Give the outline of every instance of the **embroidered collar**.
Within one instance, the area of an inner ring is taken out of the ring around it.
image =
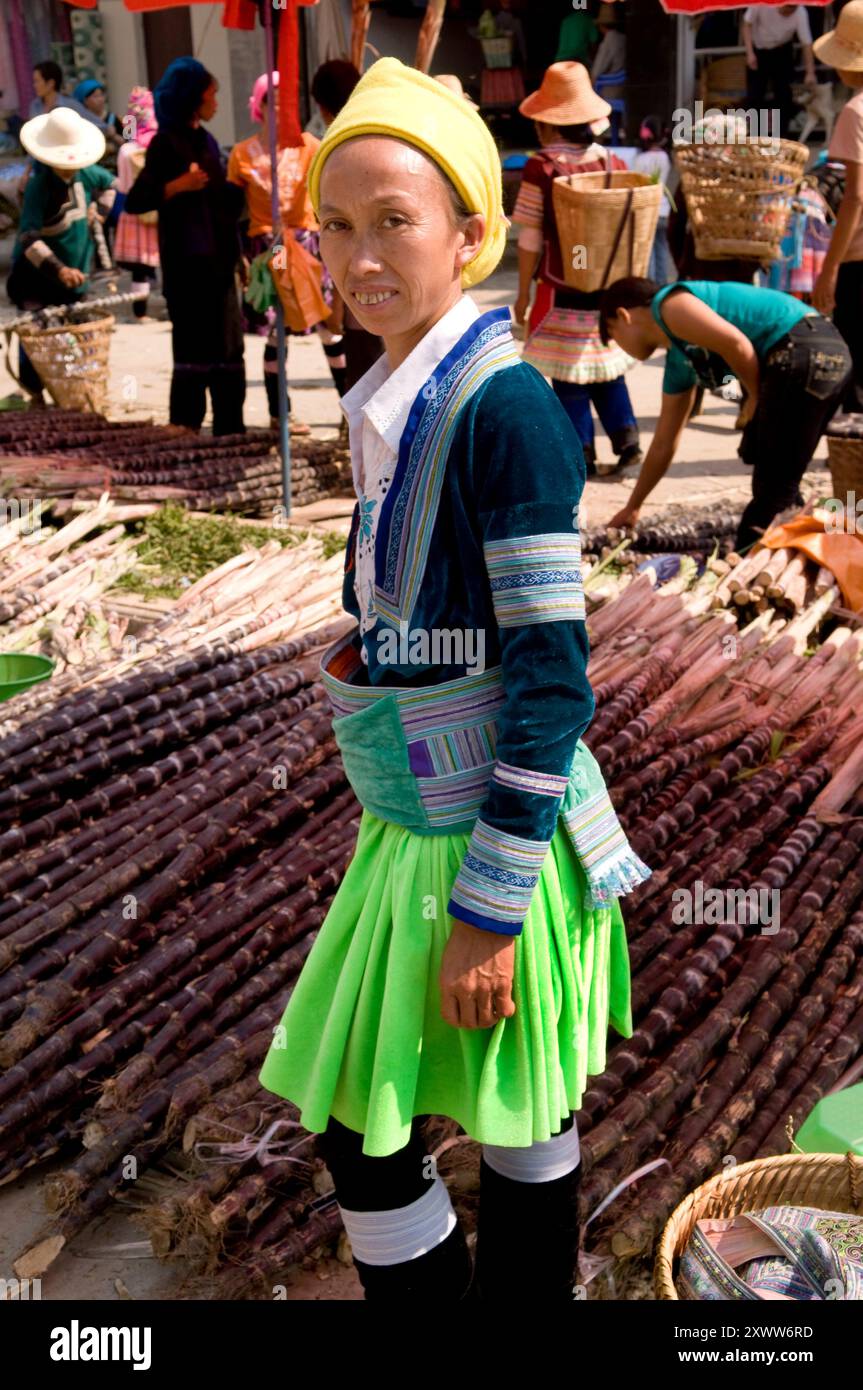
[[[354,486],[358,496],[360,491],[361,430],[363,417],[367,418],[394,455],[398,454],[400,442],[416,395],[441,360],[462,337],[465,331],[481,314],[470,296],[464,295],[432,328],[401,364],[392,371],[385,352],[341,399],[341,407],[349,423]]]
[[[410,620],[424,574],[452,437],[461,410],[487,376],[521,361],[512,336],[510,310],[503,308],[485,312],[472,323],[438,364],[417,392],[400,439],[398,458],[391,487],[382,505],[375,543],[375,605],[380,618],[394,626]]]

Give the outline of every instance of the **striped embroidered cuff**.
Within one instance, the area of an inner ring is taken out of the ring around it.
[[[499,761],[495,763],[492,775],[493,779],[500,784],[514,790],[557,798],[565,794],[569,781],[569,777],[512,766]]]
[[[494,828],[477,819],[463,862],[455,879],[447,909],[451,916],[475,926],[504,934],[519,935],[549,847],[549,842],[529,840]]]
[[[508,538],[485,542],[484,552],[497,622],[503,628],[549,621],[584,620],[586,615],[581,573],[581,544],[577,532],[569,532]]]
[[[653,874],[630,845],[606,790],[601,790],[569,810],[563,812],[563,818],[587,876],[591,900],[586,906],[594,908],[606,907],[612,899],[630,892]]]

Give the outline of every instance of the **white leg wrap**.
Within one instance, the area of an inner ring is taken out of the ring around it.
[[[574,1119],[570,1130],[524,1148],[483,1145],[483,1155],[487,1164],[501,1175],[514,1181],[536,1183],[552,1181],[572,1172],[580,1163],[580,1147],[576,1123]]]
[[[411,1260],[423,1255],[446,1239],[456,1225],[457,1218],[445,1182],[438,1176],[425,1194],[414,1202],[402,1208],[363,1212],[348,1210],[339,1206],[354,1256],[368,1265],[391,1265]]]

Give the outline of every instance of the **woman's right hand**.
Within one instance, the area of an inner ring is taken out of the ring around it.
[[[64,265],[59,272],[59,278],[61,283],[68,288],[76,288],[82,285],[86,278],[84,272],[78,269]]]
[[[520,325],[524,325],[530,308],[530,300],[529,295],[519,295],[515,303],[513,312],[516,323]]]
[[[204,188],[209,181],[209,176],[206,171],[194,162],[185,173],[165,185],[165,196],[169,198],[177,194],[193,191],[199,191]]]

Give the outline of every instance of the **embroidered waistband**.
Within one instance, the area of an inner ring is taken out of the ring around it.
[[[492,777],[502,785],[540,797],[562,797],[560,813],[588,879],[590,906],[604,906],[641,883],[650,872],[630,847],[609,798],[598,764],[580,739],[568,776],[517,767],[496,759],[497,716],[506,698],[500,666],[443,683],[422,687],[372,687],[351,681],[364,667],[352,632],[324,652],[320,674],[334,710],[333,729],[351,785],[362,805],[380,817],[423,835],[468,832],[473,836],[452,898],[471,921],[521,922],[549,844],[492,830],[479,819]]]

